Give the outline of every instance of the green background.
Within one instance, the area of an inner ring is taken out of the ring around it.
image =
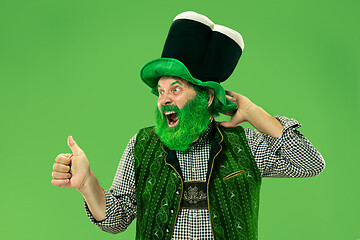
[[[0,150],[1,166],[0,239],[135,239],[135,222],[123,233],[112,235],[101,231],[88,220],[83,208],[82,196],[75,190],[54,187],[51,183],[52,166],[57,154],[71,152],[67,145],[67,136],[72,135],[89,159],[92,169],[105,189],[110,187],[119,161],[127,142],[139,129],[153,124],[156,98],[139,78],[140,67],[147,62],[159,57],[172,20],[179,12],[192,10],[207,16],[214,22],[235,29],[242,34],[245,44],[244,52],[234,73],[223,85],[226,89],[241,93],[273,115],[281,115],[297,119],[303,126],[299,129],[321,152],[326,162],[326,168],[318,177],[298,179],[278,179],[264,178],[260,197],[259,240],[320,240],[360,239],[360,218],[359,157],[357,151],[359,144],[360,97],[359,70],[359,1],[316,1],[312,0],[298,1],[281,0],[273,1],[125,1],[0,1],[0,74],[1,126]]]

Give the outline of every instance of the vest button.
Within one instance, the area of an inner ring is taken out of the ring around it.
[[[175,193],[177,194],[175,195],[179,195],[181,193],[177,190]]]
[[[166,232],[169,233],[169,229],[167,227]]]
[[[172,209],[170,211],[172,215],[174,212],[174,210]]]

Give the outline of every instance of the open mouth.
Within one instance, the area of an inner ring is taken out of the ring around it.
[[[164,113],[164,114],[167,119],[169,127],[173,127],[177,125],[178,123],[178,116],[176,112],[174,111],[167,111],[165,112]]]

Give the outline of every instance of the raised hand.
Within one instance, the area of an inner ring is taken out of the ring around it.
[[[70,135],[67,140],[68,145],[72,151],[72,154],[69,153],[65,154],[60,154],[56,157],[55,162],[53,166],[52,178],[52,184],[55,186],[69,188],[75,188],[79,190],[84,186],[91,173],[90,168],[89,162],[84,152],[77,144]]]
[[[249,120],[248,119],[247,113],[249,109],[250,108],[256,106],[255,104],[251,102],[248,98],[240,94],[230,91],[225,91],[228,96],[226,96],[227,98],[237,105],[237,109],[233,111],[228,113],[224,113],[224,114],[232,117],[229,121],[224,121],[219,124],[225,127],[235,127],[241,123],[242,123]]]

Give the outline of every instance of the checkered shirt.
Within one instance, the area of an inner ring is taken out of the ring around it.
[[[318,175],[325,167],[325,163],[322,156],[310,142],[296,129],[302,126],[298,121],[281,116],[275,116],[283,126],[283,132],[280,138],[272,137],[253,129],[244,128],[248,142],[262,177],[285,178],[295,178],[310,177]],[[129,142],[120,161],[113,183],[109,190],[104,190],[106,198],[106,213],[105,220],[100,222],[95,220],[90,211],[85,201],[85,208],[87,215],[92,222],[104,231],[115,234],[124,231],[136,217],[136,198],[134,172],[134,148],[136,137],[136,133]],[[212,123],[208,128],[200,137],[198,141],[192,144],[188,150],[184,151],[176,151],[182,172],[184,181],[194,180],[205,181],[210,151],[210,141],[209,137],[212,130]],[[209,213],[207,209],[198,210],[186,209],[180,209],[172,238],[173,239],[183,240],[196,239],[213,239],[210,222]]]

